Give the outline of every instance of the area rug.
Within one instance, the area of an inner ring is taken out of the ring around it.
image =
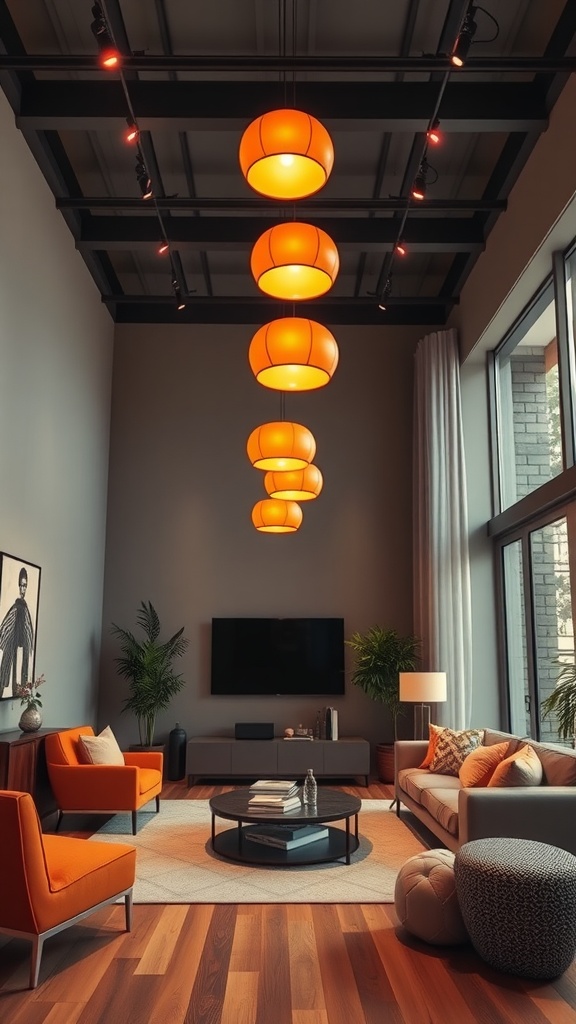
[[[220,857],[212,851],[210,841],[210,812],[208,800],[163,800],[159,814],[143,809],[138,816],[138,835],[131,836],[130,815],[116,815],[91,838],[96,841],[131,843],[137,848],[137,877],[133,896],[136,903],[186,904],[191,903],[393,903],[395,879],[400,868],[407,859],[426,848],[389,807],[388,800],[365,800],[359,815],[360,848],[352,855],[350,866],[340,862],[317,865],[285,867],[263,867],[239,864]],[[217,830],[237,826],[217,818]]]

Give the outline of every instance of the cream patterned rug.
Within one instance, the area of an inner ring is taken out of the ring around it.
[[[137,847],[137,876],[134,894],[134,903],[210,903],[393,903],[395,878],[405,860],[427,848],[389,808],[389,800],[365,800],[359,815],[359,848],[352,856],[349,867],[343,862],[307,866],[279,867],[263,867],[240,864],[220,857],[212,851],[210,841],[210,813],[208,800],[163,800],[159,814],[145,810],[139,812],[138,836],[131,836],[130,815],[118,814],[91,838],[96,841],[129,843]],[[217,831],[237,825],[217,818]]]

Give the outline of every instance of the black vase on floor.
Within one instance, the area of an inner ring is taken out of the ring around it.
[[[187,736],[186,732],[177,722],[175,728],[169,733],[168,764],[168,779],[171,781],[178,781],[184,778],[185,774],[185,767]]]

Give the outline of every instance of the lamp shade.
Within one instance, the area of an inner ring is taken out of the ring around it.
[[[275,471],[267,472],[264,479],[264,485],[269,497],[287,500],[301,501],[312,500],[316,498],[322,490],[323,478],[319,469],[311,464],[302,469],[289,471]]]
[[[399,699],[403,702],[413,702],[430,703],[443,702],[447,700],[446,672],[400,672],[399,677]]]
[[[259,288],[272,297],[290,301],[312,299],[324,294],[331,288],[339,270],[339,259],[336,245],[327,233],[315,226],[301,222],[283,222],[265,231],[257,240],[252,250],[250,262],[251,271]]]
[[[285,317],[266,324],[259,329],[253,337],[249,349],[249,360],[252,371],[259,383],[270,388],[285,391],[304,391],[321,387],[329,382],[338,363],[339,353],[335,338],[327,328],[313,320],[294,317]]]
[[[279,499],[269,498],[257,502],[252,511],[252,521],[256,529],[261,532],[280,533],[295,532],[301,524],[303,516],[302,511],[296,501],[284,501]]]
[[[313,460],[316,450],[316,442],[310,430],[301,424],[283,421],[274,421],[259,426],[250,434],[247,444],[248,457],[255,468],[274,471],[295,470],[304,468]]]
[[[247,182],[257,192],[271,198],[293,200],[312,195],[324,186],[332,170],[334,159],[334,151],[330,135],[322,123],[309,114],[293,109],[279,109],[267,113],[259,117],[250,124],[242,136],[239,152],[240,167]]]

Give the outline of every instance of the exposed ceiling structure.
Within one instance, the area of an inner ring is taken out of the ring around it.
[[[101,15],[122,57],[121,71],[99,67],[92,0],[0,0],[0,81],[23,134],[55,196],[55,200],[114,319],[120,322],[193,323],[260,323],[278,316],[278,303],[262,295],[249,272],[250,251],[258,236],[272,224],[295,218],[323,227],[339,246],[340,272],[329,295],[299,307],[298,315],[319,317],[327,324],[444,324],[492,230],[569,74],[576,70],[576,2],[565,0],[485,0],[485,8],[462,0],[221,0],[191,3],[178,0],[100,0]],[[242,132],[260,113],[291,105],[318,117],[333,138],[336,162],[330,180],[316,196],[282,207],[250,190],[239,169],[238,152]],[[136,149],[125,141],[127,118],[134,115],[140,131],[139,146],[154,197],[143,200],[136,173]],[[449,59],[469,12],[477,25],[464,66],[456,69]],[[430,165],[425,199],[417,203],[409,194],[425,157]],[[432,147],[425,134],[438,118],[442,144]],[[163,237],[171,243],[167,254],[157,254]],[[394,250],[400,239],[408,251],[403,257]],[[174,293],[181,294],[186,305],[179,311]]]

